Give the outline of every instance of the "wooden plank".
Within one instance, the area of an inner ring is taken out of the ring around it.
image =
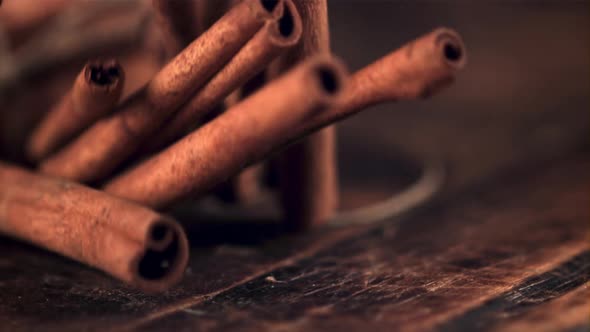
[[[541,304],[529,311],[510,314],[506,315],[505,321],[498,324],[496,331],[516,332],[519,331],[537,331],[541,332],[558,331],[587,331],[590,324],[590,285],[586,282],[585,284],[570,292],[554,300]]]
[[[586,157],[581,160],[562,163],[531,176],[516,174],[493,186],[463,195],[462,199],[446,207],[440,205],[409,219],[400,226],[387,224],[362,236],[338,244],[315,255],[279,269],[170,315],[141,320],[131,327],[146,327],[150,330],[193,329],[212,331],[237,328],[248,331],[295,330],[408,330],[438,328],[442,330],[470,330],[490,327],[479,325],[479,320],[486,324],[501,318],[516,303],[514,297],[526,295],[538,301],[518,308],[522,313],[588,281],[590,261],[586,230],[590,214],[587,208],[590,159]],[[523,293],[522,288],[531,288],[531,293]]]
[[[590,250],[585,250],[551,270],[531,277],[515,286],[511,289],[487,301],[481,305],[437,327],[441,331],[470,331],[496,328],[498,330],[521,330],[540,331],[561,330],[567,327],[576,327],[580,325],[590,326],[588,319],[590,299],[587,287],[590,276]],[[539,319],[544,317],[545,322],[541,323]]]

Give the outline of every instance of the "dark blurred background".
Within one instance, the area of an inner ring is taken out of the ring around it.
[[[400,45],[438,26],[454,28],[463,36],[468,52],[468,64],[458,76],[455,85],[429,100],[380,106],[346,121],[340,126],[341,166],[344,176],[354,162],[362,160],[357,154],[363,154],[365,158],[387,152],[384,146],[402,147],[422,158],[442,158],[451,164],[451,187],[458,187],[509,166],[518,160],[532,162],[557,156],[588,142],[590,119],[590,6],[587,1],[345,1],[329,1],[333,51],[346,60],[352,70],[356,70]],[[371,174],[385,175],[384,163],[372,163],[364,166],[377,168]],[[355,157],[349,156],[346,149],[354,149]]]

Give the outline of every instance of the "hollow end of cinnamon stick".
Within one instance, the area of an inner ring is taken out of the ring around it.
[[[48,113],[33,132],[27,144],[27,155],[31,161],[38,162],[55,152],[70,140],[97,120],[111,112],[121,97],[124,83],[124,71],[115,59],[88,61],[75,80],[73,86]]]
[[[272,43],[281,47],[287,47],[296,45],[299,41],[301,37],[303,28],[301,18],[292,0],[284,0],[283,8],[281,16],[277,20],[273,20],[270,36]]]
[[[466,50],[461,36],[454,30],[447,28],[437,28],[434,33],[437,35],[435,43],[437,44],[439,54],[445,63],[450,67],[456,70],[462,69],[465,65],[467,61]]]
[[[438,28],[424,35],[377,60],[354,74],[351,81],[351,88],[347,93],[347,99],[342,109],[333,111],[336,120],[352,115],[372,105],[384,102],[394,102],[402,100],[414,100],[429,97],[440,91],[454,82],[457,72],[463,68],[467,61],[467,52],[462,39],[458,33],[448,28]]]
[[[278,13],[282,13],[282,0],[269,2],[260,0],[244,0],[230,10],[201,36],[190,44],[167,64],[141,89],[119,107],[117,113],[96,123],[70,144],[42,164],[40,170],[45,173],[78,181],[89,182],[102,180],[136,152],[144,138],[156,132],[162,125],[167,120],[217,73],[263,26],[271,18]]]
[[[118,62],[112,58],[104,61],[96,60],[88,62],[84,69],[84,78],[88,85],[89,85],[96,89],[111,91],[119,89],[122,89],[124,78],[124,71]]]
[[[433,38],[434,44],[433,54],[431,60],[427,57],[423,66],[429,68],[421,74],[422,78],[422,86],[421,91],[417,91],[417,98],[428,98],[454,82],[456,72],[464,67],[467,61],[467,53],[461,36],[454,30],[447,28],[437,28],[430,35],[418,40],[417,44],[424,43],[433,43],[428,39]],[[427,48],[427,46],[416,46],[421,47]]]
[[[144,207],[84,186],[79,184],[34,173],[21,168],[0,162],[0,233],[37,245],[101,270],[135,287],[147,292],[159,292],[167,290],[180,280],[188,262],[189,248],[185,234],[181,226],[172,219],[157,213]]]
[[[152,207],[164,207],[189,195],[203,194],[237,173],[245,167],[260,161],[287,144],[305,135],[306,123],[322,112],[338,106],[346,89],[347,71],[340,61],[326,54],[314,57],[297,66],[228,110],[224,113],[156,155],[106,183],[103,189],[107,192]]]
[[[194,96],[169,120],[156,136],[144,143],[140,154],[150,154],[159,150],[171,143],[174,139],[182,136],[191,126],[200,121],[224,98],[233,90],[244,84],[255,75],[260,72],[275,58],[297,44],[301,40],[302,30],[302,21],[293,2],[289,0],[284,2],[285,7],[278,19],[267,20],[265,24],[234,56],[202,89],[198,90]],[[235,97],[240,98],[238,93]]]
[[[78,119],[81,121],[79,129],[85,129],[100,118],[112,112],[116,105],[119,101],[122,94],[125,82],[125,71],[116,59],[95,59],[87,62],[82,72],[77,79],[72,90],[73,107],[77,113],[79,113]]]
[[[309,76],[313,79],[312,85],[313,83],[318,88],[311,90],[320,96],[323,103],[338,107],[342,99],[342,95],[346,89],[347,83],[348,72],[342,61],[329,55],[315,57],[311,62],[310,69],[313,74]]]
[[[188,242],[184,233],[178,224],[166,218],[164,218],[152,224],[147,234],[145,250],[131,264],[132,275],[134,279],[131,283],[146,292],[160,292],[166,290],[179,281],[182,277],[188,261]]]

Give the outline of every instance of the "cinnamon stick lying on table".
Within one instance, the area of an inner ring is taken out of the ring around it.
[[[261,160],[274,150],[286,142],[292,129],[300,126],[308,120],[325,110],[338,105],[345,85],[346,73],[339,61],[327,56],[323,56],[309,60],[260,90],[160,153],[108,182],[104,188],[109,193],[154,207],[163,207],[192,193],[201,194],[221,183],[244,167]]]
[[[334,213],[338,206],[338,181],[336,157],[335,128],[328,127],[306,138],[282,152],[277,159],[278,174],[280,183],[279,190],[288,228],[301,229],[326,222]],[[328,9],[327,0],[293,0],[303,20],[303,35],[298,47],[278,63],[280,72],[287,69],[307,58],[316,54],[330,52],[330,41],[328,21]]]
[[[266,20],[280,16],[283,7],[282,0],[244,0],[229,11],[208,30],[173,59],[142,89],[123,103],[115,114],[97,122],[73,142],[41,164],[39,169],[44,173],[82,182],[98,181],[108,175],[127,158],[135,152],[141,141],[152,133],[184,103],[236,54],[245,43],[262,27]]]
[[[182,276],[188,261],[188,247],[186,237],[182,229],[175,221],[141,206],[77,184],[40,175],[0,162],[0,232],[48,249],[102,270],[121,280],[147,292],[158,292],[166,290],[179,281]]]
[[[298,43],[302,31],[301,20],[291,0],[286,0],[282,15],[278,20],[269,20],[261,30],[226,64],[224,68],[220,71],[178,111],[154,137],[145,144],[145,151],[154,152],[164,147],[187,132],[191,127],[205,116],[228,95],[237,88],[245,83],[259,73],[274,59]]]
[[[124,83],[124,74],[123,70],[116,60],[108,60],[104,61],[89,61],[77,77],[71,90],[67,92],[57,105],[51,109],[32,134],[27,147],[28,156],[33,161],[39,161],[55,151],[76,135],[103,116],[111,112],[120,98]]]

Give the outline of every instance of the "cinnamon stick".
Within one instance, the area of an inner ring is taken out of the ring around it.
[[[108,60],[104,61],[92,61],[87,63],[76,79],[72,88],[46,116],[34,131],[28,143],[27,149],[29,158],[34,161],[38,161],[46,157],[62,146],[66,142],[103,116],[111,112],[120,98],[124,83],[124,74],[123,70],[116,60]]]
[[[291,129],[290,135],[298,137],[308,134],[349,117],[373,105],[385,102],[395,102],[405,100],[414,100],[430,97],[450,85],[455,79],[456,73],[465,66],[467,59],[466,50],[461,36],[452,29],[444,28],[438,28],[427,34],[420,37],[359,70],[351,76],[343,92],[343,96],[339,106],[319,113],[309,118],[299,126]]]
[[[261,183],[262,176],[265,170],[265,165],[262,163],[258,163],[250,166],[244,169],[236,176],[231,179],[229,184],[233,201],[243,205],[251,204],[256,202],[263,190]]]
[[[378,103],[420,99],[430,97],[449,85],[454,81],[457,71],[465,66],[467,59],[467,53],[461,36],[454,30],[447,28],[437,28],[372,63],[353,74],[344,94],[342,106],[319,114],[307,123],[307,129],[318,128],[353,115],[360,111]]]
[[[267,168],[262,162],[248,167],[238,174],[229,179],[226,184],[222,185],[222,195],[217,195],[224,200],[243,205],[254,203],[259,198],[263,190],[262,185],[262,176]],[[250,80],[239,89],[235,91],[234,96],[228,96],[233,98],[226,98],[225,103],[227,105],[233,102],[236,103],[240,100],[250,95],[268,82],[269,74],[267,69]],[[284,5],[292,11],[297,11],[294,2],[290,0]]]
[[[453,82],[457,71],[465,66],[467,57],[464,44],[459,34],[449,28],[439,28],[392,52],[352,75],[343,94],[342,101],[340,107],[325,111],[305,122],[301,128],[292,128],[292,135],[300,136],[341,120],[378,103],[426,98],[436,93]],[[233,197],[255,197],[257,193],[256,172],[260,171],[254,165],[247,169],[235,180]]]
[[[274,150],[289,141],[292,128],[297,128],[308,119],[339,103],[346,78],[346,74],[340,62],[328,56],[324,56],[309,60],[262,89],[216,118],[158,154],[108,182],[104,188],[109,193],[154,207],[162,207],[193,193],[203,194],[247,166],[261,160]]]
[[[335,128],[329,127],[311,135],[304,140],[290,147],[279,155],[277,162],[280,185],[279,189],[288,227],[296,229],[305,228],[326,222],[334,213],[338,205],[338,190],[337,167],[335,149]],[[330,43],[327,0],[294,0],[303,21],[303,33],[301,43],[280,64],[280,72],[315,54],[330,52]]]
[[[162,207],[193,192],[202,193],[237,172],[242,168],[262,159],[270,152],[295,139],[350,116],[375,103],[427,97],[447,86],[453,81],[457,71],[466,64],[466,51],[460,36],[452,30],[441,27],[380,59],[353,75],[351,84],[344,85],[337,66],[316,66],[323,57],[310,60],[264,88],[203,127],[197,130],[159,154],[114,179],[104,187],[106,191],[153,207]],[[332,90],[331,109],[310,111],[309,103],[316,102],[313,92],[303,88],[316,87],[319,79],[326,99]],[[313,77],[317,82],[309,82],[309,77]]]
[[[173,59],[142,89],[123,103],[115,114],[98,122],[87,130],[75,141],[41,164],[40,168],[42,172],[82,182],[98,181],[108,175],[129,156],[134,153],[142,140],[153,132],[217,72],[261,28],[266,20],[280,15],[282,9],[281,0],[244,0],[229,11],[208,30]]]
[[[462,39],[458,33],[451,29],[445,28],[439,28],[403,46],[353,74],[350,78],[344,90],[342,99],[338,106],[310,117],[298,127],[292,127],[290,134],[294,137],[300,137],[347,118],[371,106],[379,103],[421,99],[429,97],[449,86],[454,80],[457,72],[465,66],[467,59],[466,50]]]
[[[45,248],[102,270],[127,283],[148,292],[158,292],[166,290],[181,279],[188,260],[188,246],[184,231],[175,221],[138,205],[77,184],[31,173],[23,169],[0,162],[0,232]]]
[[[235,204],[246,205],[254,203],[260,198],[263,190],[262,185],[262,176],[266,169],[263,160],[262,162],[252,165],[244,169],[238,174],[229,179],[217,189],[217,197],[226,202]],[[225,99],[224,104],[226,108],[230,108],[257,91],[267,83],[267,71],[265,70],[251,79],[241,87],[235,91]]]
[[[302,30],[300,18],[291,0],[287,0],[281,16],[278,20],[270,20],[266,22],[264,27],[226,64],[224,68],[220,71],[167,122],[154,138],[145,145],[145,150],[150,152],[157,151],[184,134],[196,123],[200,120],[234,90],[245,83],[259,73],[280,54],[297,44],[301,35]]]

